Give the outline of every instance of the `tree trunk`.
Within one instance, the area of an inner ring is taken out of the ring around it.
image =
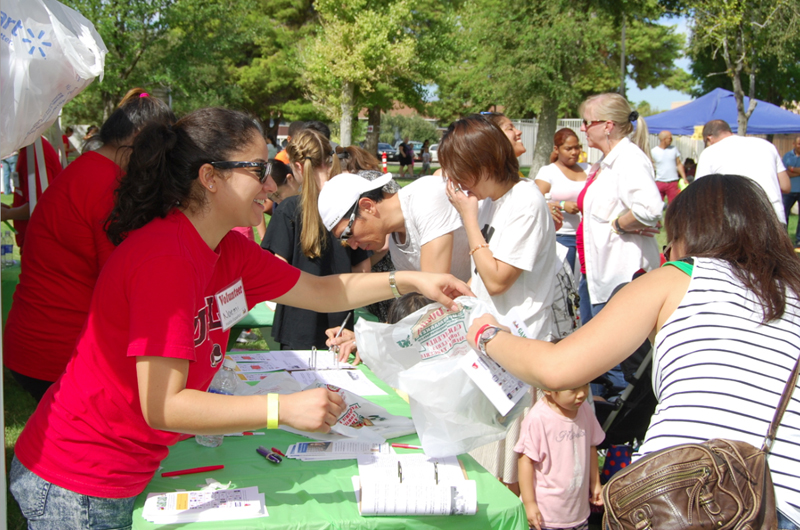
[[[352,82],[346,81],[343,82],[342,91],[340,129],[340,143],[343,147],[347,147],[351,145],[352,137],[352,123],[355,87]]]
[[[368,108],[368,127],[372,127],[372,132],[367,132],[365,145],[364,148],[369,152],[377,156],[377,146],[379,141],[381,117],[381,109],[378,105]]]
[[[103,93],[101,94],[103,105],[103,123],[107,120],[114,111],[116,106],[115,100],[113,95],[109,93]]]
[[[625,52],[626,28],[625,17],[623,12],[621,22],[621,58],[620,62],[621,72],[620,71],[621,79],[619,93],[622,97],[626,97],[626,50]]]
[[[529,174],[530,178],[534,178],[538,172],[540,168],[550,163],[550,157],[553,147],[553,137],[556,131],[557,121],[558,101],[548,98],[544,98],[541,111],[537,117],[537,130],[536,143],[534,149],[532,165]]]

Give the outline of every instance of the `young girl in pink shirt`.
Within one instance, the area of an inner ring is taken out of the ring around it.
[[[544,391],[545,398],[537,402],[524,419],[519,440],[513,451],[520,453],[518,470],[520,490],[529,525],[537,530],[557,529],[564,530],[588,530],[589,504],[602,505],[596,446],[604,440],[604,434],[589,404],[585,402],[589,392],[588,384],[572,390],[557,391]]]

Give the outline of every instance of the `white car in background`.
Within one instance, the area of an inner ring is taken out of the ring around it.
[[[431,155],[431,162],[434,163],[438,163],[438,149],[439,143],[429,146],[429,152]]]

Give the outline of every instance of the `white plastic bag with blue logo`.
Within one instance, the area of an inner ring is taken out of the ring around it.
[[[17,149],[31,144],[55,122],[62,107],[84,89],[98,76],[102,78],[107,48],[91,22],[76,11],[55,0],[3,0],[0,9],[0,104],[3,110],[0,116],[0,156],[4,157]]]

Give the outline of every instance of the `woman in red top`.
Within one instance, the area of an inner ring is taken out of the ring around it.
[[[149,124],[137,137],[107,225],[108,237],[118,245],[98,277],[87,321],[64,374],[45,395],[17,441],[9,486],[29,524],[42,528],[90,528],[90,521],[102,521],[106,528],[129,528],[134,503],[181,434],[216,434],[276,427],[280,423],[302,430],[327,432],[344,410],[341,398],[324,388],[284,395],[229,396],[205,392],[222,361],[227,332],[222,329],[232,301],[249,307],[267,299],[320,312],[347,310],[392,297],[395,278],[387,274],[347,274],[319,277],[303,273],[250,242],[231,228],[254,225],[263,213],[262,203],[276,187],[269,176],[268,149],[253,117],[223,109],[203,109],[191,113],[173,125]],[[466,285],[452,276],[417,272],[397,272],[395,289],[405,292],[417,291],[454,309],[453,297],[470,292]]]
[[[64,169],[41,196],[27,224],[21,272],[3,338],[4,363],[24,389],[39,401],[52,383],[63,373],[87,316],[93,289],[101,269],[114,247],[103,230],[103,223],[113,208],[114,191],[125,168],[133,139],[145,124],[154,120],[174,121],[174,115],[165,103],[144,93],[141,89],[132,89],[102,127],[100,134],[104,145],[97,150],[86,152]],[[42,334],[43,326],[49,330]]]

